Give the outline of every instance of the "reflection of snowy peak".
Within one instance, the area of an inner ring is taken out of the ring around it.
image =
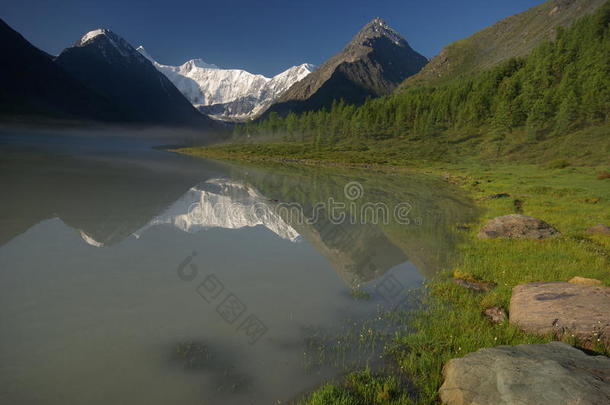
[[[218,228],[235,229],[262,225],[282,238],[292,241],[298,241],[299,234],[276,213],[267,199],[251,188],[245,185],[220,179],[214,179],[206,182],[192,188],[162,214],[154,219],[143,228],[133,234],[138,237],[142,234],[144,230],[155,225],[170,224],[186,232],[192,233],[211,228]]]
[[[100,242],[96,240],[85,232],[83,230],[79,230],[79,233],[82,239],[88,244],[95,247],[105,247],[104,243]]]
[[[224,119],[245,119],[256,115],[261,112],[277,99],[293,84],[306,76],[314,70],[314,66],[310,64],[304,64],[292,67],[285,71],[271,78],[238,69],[220,69],[215,65],[206,63],[200,59],[190,60],[180,66],[172,66],[160,64],[151,57],[141,45],[137,50],[145,57],[177,87],[189,101],[203,112]]]

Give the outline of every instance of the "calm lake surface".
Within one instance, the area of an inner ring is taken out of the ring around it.
[[[438,179],[400,173],[290,166],[249,167],[182,156],[151,148],[176,141],[159,135],[113,133],[71,134],[56,131],[42,134],[0,131],[0,404],[285,404],[324,381],[356,367],[379,364],[380,351],[394,333],[408,333],[403,320],[414,307],[421,284],[452,258],[459,237],[456,225],[472,220],[477,214],[468,199]]]

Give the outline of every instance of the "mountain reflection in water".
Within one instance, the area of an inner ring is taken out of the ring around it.
[[[374,358],[381,344],[355,359],[351,347],[337,347],[337,342],[377,330],[372,322],[389,302],[377,292],[388,276],[401,283],[403,296],[451,260],[460,237],[455,225],[472,220],[477,214],[466,197],[439,180],[418,175],[357,170],[283,166],[251,167],[201,160],[133,146],[104,152],[66,153],[4,146],[0,150],[0,262],[0,371],[0,402],[15,404],[105,403],[193,404],[273,403],[287,400],[350,367],[362,365]],[[352,219],[337,221],[327,208],[329,200],[359,209],[368,203],[382,203],[389,207],[408,203],[408,221]],[[268,329],[254,345],[239,329],[243,320],[254,315]],[[220,311],[220,303],[231,295],[244,305],[244,314],[232,324]],[[217,302],[205,302],[200,285],[212,275],[224,288]],[[362,186],[358,198],[346,194],[345,186],[353,181]],[[179,277],[179,265],[195,268],[192,281]],[[369,299],[356,299],[349,294],[355,287],[369,292]],[[406,331],[402,324],[391,331]]]

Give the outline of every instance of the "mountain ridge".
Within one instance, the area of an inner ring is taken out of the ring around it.
[[[218,119],[233,120],[242,120],[253,117],[264,110],[293,84],[310,74],[315,69],[314,65],[306,63],[294,66],[272,77],[268,77],[258,74],[254,74],[242,69],[222,69],[215,65],[207,63],[200,59],[192,59],[178,66],[164,65],[153,59],[142,45],[136,49],[145,57],[179,89],[182,93],[197,109]]]

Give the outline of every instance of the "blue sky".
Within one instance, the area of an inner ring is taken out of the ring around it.
[[[273,75],[291,66],[305,62],[319,64],[340,50],[363,25],[376,16],[382,17],[405,37],[414,49],[430,58],[438,53],[444,45],[467,36],[505,17],[525,10],[541,2],[537,0],[354,0],[345,1],[319,0],[304,1],[178,0],[125,0],[121,1],[57,0],[3,0],[0,4],[0,17],[35,45],[52,54],[57,54],[80,38],[85,32],[97,28],[110,28],[135,46],[143,44],[154,58],[164,64],[180,64],[189,59],[198,57],[209,63],[228,68],[243,68],[255,73]]]

